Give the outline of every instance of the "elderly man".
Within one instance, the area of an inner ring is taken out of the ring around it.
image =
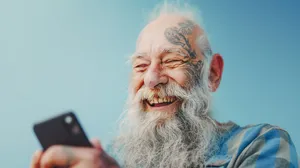
[[[289,167],[298,167],[296,150],[287,132],[275,126],[264,124],[241,127],[233,123],[220,123],[212,119],[209,115],[209,110],[211,103],[211,93],[217,90],[221,80],[223,68],[223,60],[220,54],[213,54],[204,31],[197,22],[192,12],[188,10],[182,10],[169,4],[164,4],[157,14],[145,27],[141,32],[136,44],[136,52],[131,58],[133,66],[130,87],[130,94],[128,100],[128,106],[120,125],[120,134],[114,142],[109,151],[104,151],[99,142],[93,141],[94,148],[84,148],[65,146],[53,146],[43,153],[38,152],[34,155],[31,168],[43,168],[55,166],[64,166],[75,168],[126,167],[158,167],[162,168],[167,167],[173,168],[180,167],[198,168],[205,167],[243,167],[256,168],[278,167],[282,168]]]

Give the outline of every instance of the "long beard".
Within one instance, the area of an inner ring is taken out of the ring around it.
[[[217,128],[214,122],[208,115],[208,109],[210,101],[210,93],[205,83],[195,86],[188,90],[181,87],[174,83],[171,83],[164,86],[159,86],[159,94],[162,96],[172,95],[182,100],[181,108],[173,115],[159,111],[148,112],[144,112],[141,102],[146,93],[152,92],[148,89],[143,87],[135,96],[130,95],[128,99],[128,110],[124,111],[124,116],[120,124],[120,135],[116,139],[114,145],[115,152],[123,163],[123,167],[143,167],[147,168],[157,167],[161,168],[170,167],[204,167],[206,159],[210,156],[217,150],[215,143],[217,137]]]

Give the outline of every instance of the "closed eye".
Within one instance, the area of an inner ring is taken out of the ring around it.
[[[167,60],[163,62],[167,64],[170,63],[183,63],[185,61],[181,60]]]
[[[168,63],[180,61],[182,60],[166,60],[165,63]]]
[[[149,66],[146,64],[140,64],[138,65],[137,65],[133,68],[143,68]]]
[[[138,65],[134,66],[134,70],[137,72],[145,72],[147,68],[149,65],[147,64],[136,64]]]
[[[179,67],[184,65],[187,61],[186,61],[182,59],[165,59],[167,60],[163,61],[163,65],[168,68],[174,68]]]

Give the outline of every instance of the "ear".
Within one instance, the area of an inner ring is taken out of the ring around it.
[[[224,63],[222,56],[219,54],[214,54],[212,58],[210,68],[209,81],[210,85],[209,85],[212,92],[215,92],[217,89],[219,87],[222,76],[223,71]]]

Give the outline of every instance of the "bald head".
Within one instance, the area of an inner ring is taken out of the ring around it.
[[[215,125],[208,115],[208,111],[210,103],[210,91],[209,86],[215,86],[207,83],[209,79],[219,82],[221,62],[215,61],[213,67],[218,67],[211,70],[210,74],[216,74],[216,75],[208,77],[207,59],[209,55],[207,51],[211,51],[207,40],[206,40],[204,32],[191,15],[186,15],[180,12],[173,13],[169,13],[170,10],[160,10],[158,16],[144,27],[140,34],[136,44],[136,51],[132,59],[132,72],[130,84],[130,94],[128,100],[128,110],[126,110],[126,116],[121,124],[121,128],[128,128],[120,137],[119,144],[123,149],[124,153],[125,167],[203,167],[206,158],[206,154],[214,151],[210,145],[214,139]],[[176,9],[170,11],[179,11],[171,5],[164,5],[168,8],[161,9]]]
[[[203,33],[202,29],[194,22],[182,16],[178,15],[162,15],[145,26],[140,35],[137,43],[135,56],[133,58],[133,66],[132,85],[135,93],[145,88],[153,90],[159,90],[157,86],[169,86],[173,84],[186,89],[191,89],[192,86],[199,85],[199,81],[202,70],[204,57],[200,48],[197,42],[198,39]],[[161,96],[161,100],[156,100],[162,102],[166,101],[164,106],[162,106],[158,103],[160,107],[159,109],[152,106],[157,101],[152,97],[148,97],[148,103],[144,104],[144,111],[156,111],[158,110],[173,114],[177,112],[181,105],[180,98],[172,94],[168,96]],[[155,95],[159,93],[152,93]]]
[[[147,25],[145,27],[140,34],[137,43],[137,52],[143,53],[154,54],[161,52],[161,50],[172,48],[177,49],[187,56],[194,58],[203,59],[202,51],[197,44],[197,39],[203,34],[203,30],[197,24],[190,20],[184,17],[179,15],[166,14],[160,16],[156,19],[151,22]]]

